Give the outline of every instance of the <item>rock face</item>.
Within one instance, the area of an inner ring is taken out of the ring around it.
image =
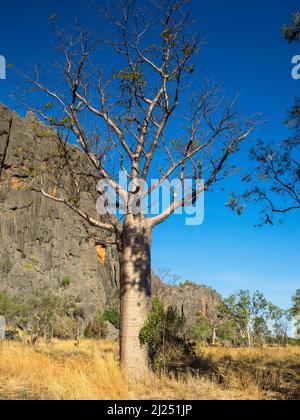
[[[196,321],[200,313],[213,322],[217,320],[216,308],[218,305],[221,297],[217,292],[210,288],[190,282],[186,282],[179,285],[170,285],[162,283],[158,277],[154,275],[153,282],[154,294],[160,298],[160,300],[164,302],[166,306],[170,306],[177,310],[177,312],[185,316],[188,324],[191,325]]]
[[[86,227],[80,218],[75,217],[72,211],[63,205],[44,198],[41,194],[32,190],[35,185],[42,183],[46,191],[52,184],[48,179],[60,177],[65,186],[72,188],[71,181],[67,170],[63,167],[59,154],[57,138],[48,128],[36,122],[31,114],[25,120],[0,105],[0,238],[1,242],[0,257],[0,290],[25,294],[35,290],[49,289],[58,294],[69,296],[83,309],[85,318],[89,319],[94,316],[96,310],[115,304],[118,292],[119,272],[118,257],[115,248],[108,248],[100,252],[100,246],[87,232]],[[80,156],[80,152],[73,147],[72,165],[84,165],[84,161]],[[95,202],[87,194],[79,198],[91,210],[95,210]],[[94,189],[94,185],[87,185],[85,190]]]
[[[33,189],[38,185],[55,196],[56,192],[54,185],[56,180],[69,191],[75,189],[68,170],[62,162],[56,134],[38,121],[30,113],[24,120],[0,104],[0,291],[26,295],[38,290],[49,290],[59,295],[69,297],[83,310],[85,322],[91,321],[98,310],[103,310],[108,307],[118,307],[119,267],[117,251],[114,247],[104,247],[94,238],[106,234],[103,232],[91,232],[81,219],[65,206],[45,198]],[[179,287],[163,285],[155,276],[153,289],[163,291],[162,298],[170,305],[176,307],[192,320],[200,311],[211,319],[215,318],[215,308],[219,295],[210,289],[189,283]],[[95,184],[89,179],[83,177],[82,193],[79,198],[74,191],[74,197],[84,208],[88,208],[89,212],[95,212]],[[70,154],[70,165],[81,169],[82,173],[87,173],[87,163],[84,157],[76,147],[68,146]]]

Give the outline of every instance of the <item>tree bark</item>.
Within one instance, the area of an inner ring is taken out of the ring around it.
[[[216,335],[216,328],[214,325],[212,335],[212,345],[215,345],[216,343],[217,336]]]
[[[151,229],[148,224],[146,219],[141,215],[137,216],[129,215],[124,222],[122,246],[121,261],[121,320],[120,343],[120,359],[122,367],[129,378],[137,380],[142,379],[149,369],[149,356],[147,346],[141,346],[139,338],[140,332],[144,324],[147,319],[151,303]]]
[[[251,348],[252,346],[252,340],[250,326],[248,326],[247,329],[247,340],[248,348]]]

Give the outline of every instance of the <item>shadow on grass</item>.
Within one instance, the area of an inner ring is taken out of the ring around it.
[[[201,353],[192,359],[177,363],[169,363],[166,367],[167,372],[178,378],[190,376],[204,377],[217,383],[225,389],[236,389],[245,391],[250,390],[255,388],[261,390],[266,399],[291,400],[300,400],[300,364],[287,363],[283,363],[279,361],[266,362],[261,358],[250,360],[235,360],[229,355],[216,359],[209,355]]]

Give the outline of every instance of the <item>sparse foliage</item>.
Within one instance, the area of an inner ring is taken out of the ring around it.
[[[148,345],[153,366],[157,369],[166,369],[167,366],[177,361],[181,361],[194,354],[193,344],[188,342],[185,337],[185,329],[186,325],[185,318],[179,315],[176,310],[171,307],[165,309],[163,304],[156,298],[154,298],[152,304],[152,308],[147,321],[140,332],[140,341],[142,345]]]
[[[0,293],[0,315],[5,317],[6,321],[9,322],[13,321],[16,317],[18,317],[21,312],[22,314],[22,305],[18,302],[17,298],[8,296],[6,293]]]
[[[234,329],[237,342],[241,345],[246,345],[250,348],[255,342],[257,343],[266,344],[266,338],[268,334],[268,328],[267,324],[269,317],[270,305],[262,293],[258,292],[251,295],[249,291],[243,291],[243,290],[230,296],[222,301],[219,308],[220,317]]]
[[[283,29],[283,34],[285,39],[287,39],[290,43],[298,41],[300,37],[300,13],[298,12],[293,14],[292,22],[288,25],[285,25]]]
[[[300,290],[297,290],[296,294],[295,295],[292,300],[293,304],[291,311],[291,314],[295,321],[296,321],[297,335],[300,336]]]
[[[33,291],[27,296],[10,296],[5,293],[0,293],[0,315],[5,317],[9,325],[13,328],[19,328],[25,331],[30,337],[31,344],[35,344],[38,338],[50,339],[53,337],[64,339],[76,338],[76,319],[80,314],[74,303],[68,299],[61,298],[47,290],[41,290],[37,291]]]
[[[289,332],[292,320],[290,310],[284,310],[276,306],[277,305],[270,304],[270,321],[272,329],[273,335],[273,339],[278,345],[285,346],[288,344]]]

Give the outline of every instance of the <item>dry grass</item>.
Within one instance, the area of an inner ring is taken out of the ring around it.
[[[268,394],[264,388],[266,383],[266,378],[253,373],[259,366],[269,370],[272,364],[285,369],[300,365],[300,349],[233,350],[215,349],[199,349],[200,358],[198,362],[202,365],[190,373],[178,377],[163,375],[159,376],[152,374],[141,383],[137,384],[128,382],[118,367],[117,358],[117,346],[113,343],[84,340],[77,349],[72,342],[55,342],[49,346],[41,342],[35,349],[20,343],[6,342],[0,350],[0,399],[43,399],[66,400],[104,400],[111,399],[120,400],[165,399],[227,400],[275,398],[275,394]],[[274,378],[269,378],[270,384],[274,382]],[[249,368],[255,366],[254,371]],[[277,373],[274,377],[278,380]]]
[[[300,347],[278,348],[228,349],[214,347],[216,348],[199,348],[200,359],[203,367],[202,372],[206,371],[210,372],[209,376],[213,378],[226,389],[236,389],[241,390],[246,393],[250,393],[253,398],[264,399],[300,399]]]

